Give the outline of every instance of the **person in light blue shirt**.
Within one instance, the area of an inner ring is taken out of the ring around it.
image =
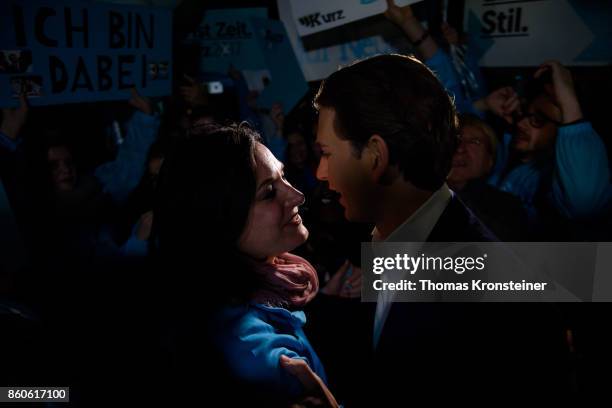
[[[589,122],[585,120],[574,89],[571,73],[558,62],[550,61],[541,65],[535,74],[536,79],[528,92],[526,105],[521,106],[520,97],[510,88],[498,89],[488,97],[490,110],[515,125],[513,134],[505,134],[498,152],[495,166],[489,179],[489,183],[520,198],[532,222],[537,224],[544,216],[549,217],[551,212],[567,220],[591,219],[609,211],[612,197],[609,163],[604,143]]]
[[[99,166],[95,170],[95,176],[103,186],[104,192],[110,195],[116,203],[124,203],[129,194],[139,183],[144,173],[144,167],[149,149],[157,137],[160,125],[160,115],[154,111],[154,105],[146,98],[138,94],[136,90],[132,89],[132,96],[129,102],[136,109],[131,117],[124,123],[125,132],[125,139],[119,146],[115,159]]]

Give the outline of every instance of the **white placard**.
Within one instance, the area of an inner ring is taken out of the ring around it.
[[[294,23],[300,36],[305,36],[329,29],[385,12],[387,8],[386,0],[290,0],[290,8],[291,7]],[[396,0],[397,6],[403,6],[419,2],[420,0]],[[279,0],[278,3],[283,3],[289,0]]]
[[[325,78],[342,66],[347,65],[356,60],[365,58],[380,54],[396,52],[405,53],[410,49],[410,44],[404,36],[394,39],[394,44],[387,43],[382,36],[374,36],[340,44],[308,51],[304,48],[302,40],[299,36],[291,10],[289,0],[277,0],[280,18],[283,22],[292,46],[306,80],[311,81],[317,81]]]

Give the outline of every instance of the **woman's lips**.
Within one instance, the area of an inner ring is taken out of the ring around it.
[[[300,225],[302,222],[302,220],[299,214],[300,213],[296,213],[289,221],[287,224],[290,225]]]

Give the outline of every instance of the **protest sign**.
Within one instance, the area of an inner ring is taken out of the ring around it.
[[[108,4],[61,3],[38,1],[14,0],[0,4],[0,24],[3,28],[0,37],[0,106],[16,106],[19,93],[26,92],[32,105],[40,105],[122,99],[130,98],[130,88],[136,87],[143,96],[159,96],[169,94],[171,90],[171,13],[170,9]]]

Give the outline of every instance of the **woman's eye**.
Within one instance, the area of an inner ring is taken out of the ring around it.
[[[263,198],[265,200],[273,199],[275,197],[276,193],[276,189],[271,185],[266,189],[266,192]]]

